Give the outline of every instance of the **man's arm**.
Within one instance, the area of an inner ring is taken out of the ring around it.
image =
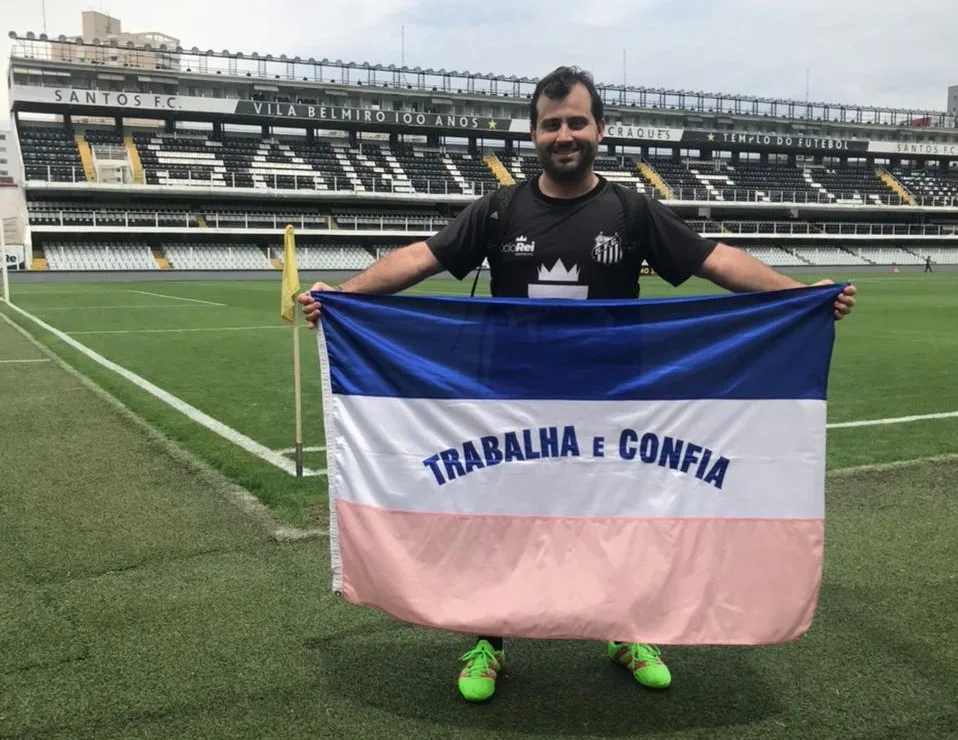
[[[419,241],[396,250],[381,258],[365,270],[344,282],[339,288],[334,288],[323,282],[318,282],[312,285],[310,290],[339,290],[345,292],[388,294],[400,292],[435,274],[441,272],[443,268],[425,241]],[[303,306],[302,310],[309,328],[315,328],[320,312],[320,305],[308,291],[300,294],[297,299]]]
[[[695,274],[733,292],[757,292],[799,288],[806,287],[806,285],[776,271],[742,250],[719,242],[708,256]],[[847,285],[837,297],[833,307],[833,313],[836,320],[840,320],[853,310],[857,288],[853,285]],[[834,284],[829,278],[811,284],[815,286]]]
[[[732,292],[757,292],[806,287],[804,284],[778,272],[750,255],[744,250],[721,243],[720,242],[703,262],[696,275]]]
[[[460,280],[481,264],[486,255],[486,223],[490,210],[493,191],[474,201],[464,209],[449,223],[432,236],[399,249],[379,260],[364,271],[344,282],[339,289],[345,292],[387,294],[399,292],[429,277],[445,270]],[[314,328],[320,314],[320,305],[305,291],[298,298],[310,328]],[[311,290],[334,290],[324,283],[315,283]]]

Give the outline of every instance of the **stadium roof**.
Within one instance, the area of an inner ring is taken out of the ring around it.
[[[55,38],[42,33],[10,31],[8,35],[14,42],[11,58],[34,62],[55,61],[51,50],[56,46],[63,57],[63,45],[100,48],[112,46],[143,54],[150,64],[149,68],[181,73],[217,74],[265,79],[297,81],[512,97],[531,97],[539,78],[476,71],[437,69],[351,61],[309,58],[268,53],[175,47],[164,44],[135,46],[131,41],[120,47],[115,40],[85,43],[81,37],[60,35]],[[764,97],[733,93],[673,89],[596,82],[605,103],[614,106],[775,117],[813,121],[829,121],[892,125],[920,125],[953,128],[958,127],[955,117],[941,111],[912,108],[898,108]],[[162,52],[163,66],[157,64],[156,52]]]

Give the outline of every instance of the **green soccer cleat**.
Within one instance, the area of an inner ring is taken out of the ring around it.
[[[662,689],[669,687],[671,683],[671,673],[660,657],[660,650],[655,646],[639,643],[622,643],[611,641],[608,644],[608,654],[610,659],[617,664],[630,671],[639,683],[649,688]]]
[[[487,640],[479,640],[474,648],[459,658],[466,663],[458,677],[459,691],[466,700],[476,702],[486,701],[492,697],[495,692],[496,682],[498,675],[505,667],[505,660],[504,651],[496,651]]]

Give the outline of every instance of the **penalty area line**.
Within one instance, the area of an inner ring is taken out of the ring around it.
[[[835,423],[827,424],[827,429],[833,429],[856,428],[869,426],[886,425],[915,422],[928,420],[954,418],[958,418],[958,411],[947,412],[877,419]]]
[[[127,292],[138,294],[169,299],[222,307],[226,307],[227,304],[203,300],[158,293],[131,289]]]
[[[841,476],[853,474],[884,471],[932,463],[949,462],[958,462],[958,453],[945,453],[945,454],[897,460],[837,468],[827,471],[827,476]]]
[[[227,327],[174,328],[149,329],[105,330],[86,330],[69,332],[71,336],[84,335],[115,334],[141,334],[164,333],[181,333],[214,332],[223,331],[227,332],[272,329],[284,329],[289,332],[289,326],[275,325],[265,326],[261,325],[259,326]]]

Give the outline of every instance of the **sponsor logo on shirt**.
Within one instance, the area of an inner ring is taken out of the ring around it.
[[[509,242],[502,245],[501,250],[502,254],[513,254],[519,256],[530,256],[534,254],[535,250],[535,241],[528,241],[526,237],[523,235],[516,238],[513,242]]]

